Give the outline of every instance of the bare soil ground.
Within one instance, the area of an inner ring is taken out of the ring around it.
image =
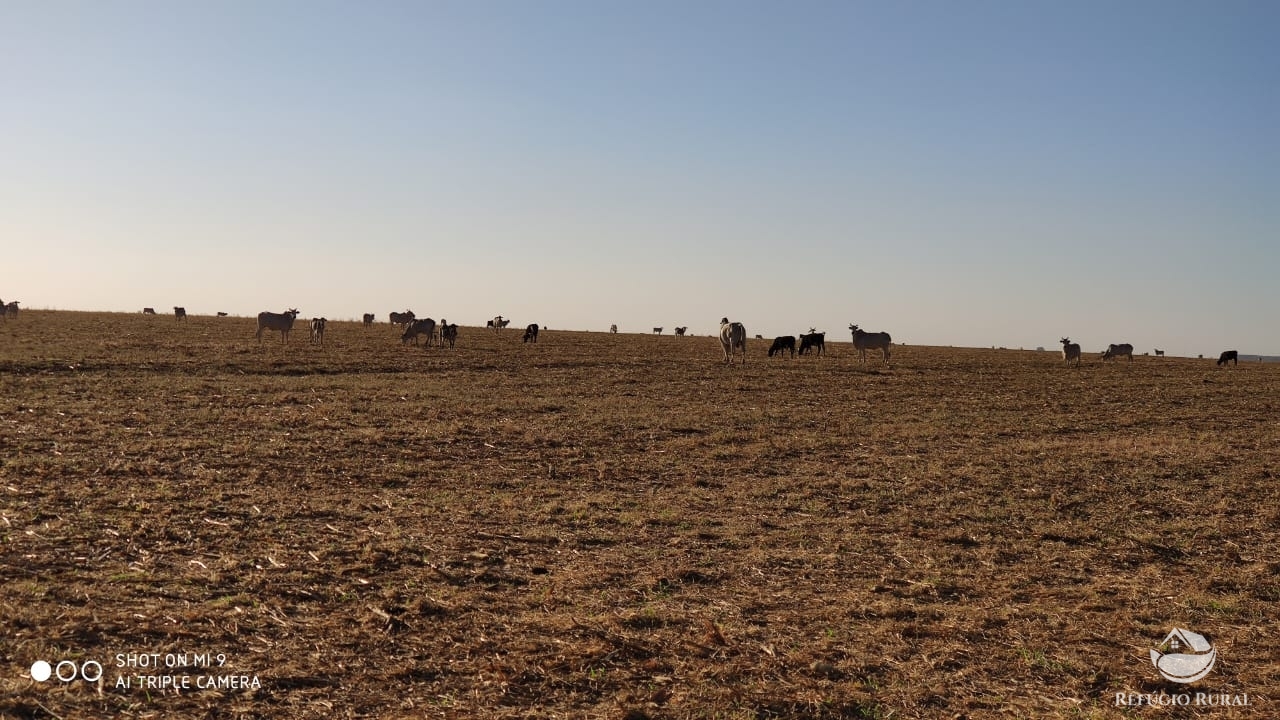
[[[26,311],[0,329],[0,716],[220,718],[945,718],[1280,717],[1280,575],[1280,366],[1165,358],[1065,367],[1055,353],[896,346],[892,365],[859,365],[847,340],[832,332],[828,356],[768,360],[764,341],[751,341],[748,365],[725,367],[715,338],[544,331],[536,345],[522,345],[519,332],[462,327],[456,350],[402,346],[392,326],[330,322],[326,346],[309,345],[302,319],[288,347],[274,337],[255,344],[252,319]],[[1147,654],[1175,626],[1208,635],[1220,654],[1212,674],[1189,688],[1162,681]],[[1249,697],[1245,707],[1117,708],[1116,693],[1171,695],[1183,692]],[[101,681],[31,680],[36,660],[101,663]],[[231,675],[255,678],[259,687],[196,689],[194,682]],[[158,654],[160,668],[117,667],[118,654]],[[193,688],[144,687],[166,675]]]

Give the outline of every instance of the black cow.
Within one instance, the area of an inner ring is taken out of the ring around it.
[[[812,332],[800,335],[800,354],[806,354],[812,349],[816,349],[819,356],[825,354],[825,332],[822,333]]]
[[[768,352],[768,356],[772,357],[777,353],[782,353],[788,350],[793,358],[796,354],[796,338],[793,336],[779,336],[774,339],[773,343]]]
[[[1232,362],[1238,366],[1238,352],[1235,350],[1229,350],[1221,353],[1217,363],[1218,366],[1223,366],[1229,362]]]
[[[527,326],[523,338],[523,342],[527,343],[529,342],[536,343],[539,331],[539,325],[535,323]]]

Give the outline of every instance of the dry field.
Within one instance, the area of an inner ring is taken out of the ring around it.
[[[767,360],[765,342],[751,341],[747,366],[725,367],[715,338],[545,331],[536,345],[466,326],[454,351],[402,346],[389,324],[330,323],[326,347],[309,345],[301,319],[290,345],[253,341],[253,319],[26,311],[0,329],[0,717],[309,718],[947,718],[1280,717],[1280,503],[1280,366],[1159,358],[1065,368],[1055,353],[896,346],[893,365],[858,367],[847,334],[832,332],[829,356]],[[1188,689],[1159,679],[1147,654],[1175,626],[1208,635],[1220,653],[1214,672]],[[1185,692],[1248,697],[1247,707],[1116,707],[1117,692],[1170,697]],[[101,663],[100,681],[32,681],[35,660]],[[158,656],[159,667],[117,667],[117,655]],[[1045,345],[1072,329],[1048,328]],[[241,674],[258,687],[227,687]]]

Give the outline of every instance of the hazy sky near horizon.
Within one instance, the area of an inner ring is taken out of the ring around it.
[[[1065,334],[1094,352],[1115,341],[1191,355],[1228,348],[1280,355],[1280,4],[1268,2],[612,2],[0,2],[0,297],[35,308],[132,311],[183,304],[193,313],[299,309],[304,317],[350,318],[402,309],[472,325],[496,314],[565,329],[644,331],[659,325],[707,334],[725,314],[766,337],[818,327],[847,342],[850,322],[912,344],[1051,347]]]

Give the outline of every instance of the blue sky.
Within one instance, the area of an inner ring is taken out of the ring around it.
[[[1280,5],[1266,2],[801,2],[272,2],[3,3],[0,11],[0,184],[0,296],[33,307],[136,311],[144,305],[246,314],[297,306],[304,316],[350,317],[405,308],[470,325],[497,314],[565,329],[689,327],[705,334],[726,314],[767,337],[816,326],[844,339],[850,321],[910,343],[1050,347],[1067,334],[1090,350],[1121,341],[1193,355],[1230,347],[1279,355],[1280,267]]]

